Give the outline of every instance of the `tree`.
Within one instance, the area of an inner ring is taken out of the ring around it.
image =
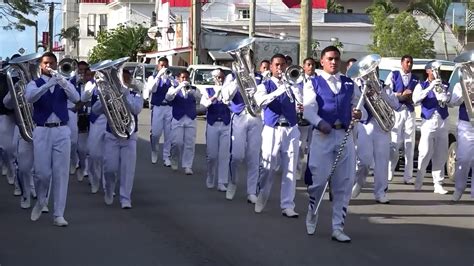
[[[8,24],[0,26],[5,30],[16,30],[21,31],[25,30],[26,26],[35,26],[35,21],[32,20],[26,17],[30,15],[36,16],[39,10],[44,10],[44,6],[40,4],[28,1],[22,0],[5,0],[0,3],[0,21],[2,21],[2,24],[6,22]]]
[[[375,0],[373,4],[366,9],[366,13],[370,14],[372,11],[378,7],[380,7],[384,10],[385,14],[395,14],[399,13],[399,11],[397,7],[390,1],[392,0]]]
[[[97,44],[92,50],[89,56],[89,63],[95,63],[104,60],[109,59],[113,60],[119,58],[129,56],[131,61],[135,61],[138,52],[146,52],[151,50],[154,44],[153,41],[149,46],[145,45],[145,40],[147,36],[147,28],[143,27],[142,25],[132,26],[119,25],[117,28],[105,31],[100,31],[96,39]]]
[[[408,10],[412,11],[416,10],[431,18],[434,22],[438,25],[442,32],[442,36],[445,52],[445,57],[448,61],[448,53],[446,36],[445,27],[446,26],[445,22],[448,9],[452,2],[451,0],[413,0],[410,4]]]
[[[427,36],[426,30],[422,29],[412,15],[407,12],[403,12],[395,16],[393,15],[387,18],[384,8],[378,7],[372,11],[371,16],[374,24],[373,39],[373,44],[369,46],[369,50],[382,56],[395,57],[400,57],[406,54],[408,54],[414,57],[427,58],[434,58],[435,54],[434,49],[434,42],[428,39]]]
[[[337,0],[327,0],[327,7],[328,13],[343,13],[344,11],[344,7],[340,4],[335,1]]]

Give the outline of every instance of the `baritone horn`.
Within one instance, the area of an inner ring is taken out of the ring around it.
[[[128,61],[129,57],[125,57],[113,61],[107,60],[101,63],[95,64],[90,70],[96,72],[95,77],[101,103],[110,128],[113,135],[120,139],[128,139],[134,131],[136,126],[136,122],[130,110],[130,108],[122,92],[123,81],[122,74],[122,67],[125,62]]]
[[[435,80],[437,80],[437,79],[441,80],[440,70],[441,66],[442,65],[440,61],[436,60],[435,60],[428,63],[428,68],[432,70],[432,73]],[[437,93],[435,94],[442,94],[446,93],[446,91],[442,84],[438,84],[433,90]],[[446,105],[446,103],[442,101],[438,101],[438,103],[443,109]]]
[[[10,93],[14,103],[14,110],[16,121],[20,134],[25,141],[29,142],[33,142],[33,132],[35,125],[32,116],[32,105],[26,101],[25,94],[27,84],[31,81],[40,77],[39,60],[43,54],[39,53],[35,53],[11,59],[9,63],[10,65],[6,68],[7,80]],[[19,76],[17,81],[15,77],[16,73]]]
[[[459,72],[459,81],[462,89],[462,93],[465,107],[471,124],[474,126],[474,50],[470,50],[463,53],[454,59],[458,66]]]

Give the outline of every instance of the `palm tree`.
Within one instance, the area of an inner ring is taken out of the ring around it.
[[[390,1],[392,0],[375,0],[373,4],[366,9],[365,12],[369,14],[376,8],[379,7],[383,8],[385,14],[395,14],[399,13],[399,9]]]
[[[337,0],[327,0],[327,7],[328,13],[343,13],[344,11],[344,7],[340,4],[335,1]]]
[[[413,0],[409,5],[408,11],[409,10],[411,11],[416,10],[431,18],[439,27],[442,31],[442,35],[445,52],[445,57],[448,61],[448,54],[446,37],[445,26],[446,26],[445,22],[448,8],[452,2],[451,0]]]
[[[72,26],[66,29],[61,29],[61,32],[56,36],[59,36],[59,40],[65,39],[69,40],[73,42],[73,47],[76,48],[79,41],[79,29],[77,25],[73,26]],[[77,50],[77,55],[79,58],[79,49],[75,49]]]

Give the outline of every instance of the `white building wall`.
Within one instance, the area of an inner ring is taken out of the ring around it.
[[[355,13],[365,13],[365,9],[374,3],[372,2],[374,1],[354,0],[340,0],[336,2],[340,4],[344,7],[344,12],[347,12],[348,9],[352,9],[354,14]],[[408,0],[392,0],[392,3],[400,10],[406,10],[410,1]]]
[[[79,28],[80,28],[79,32],[80,36],[79,47],[79,60],[87,60],[90,51],[97,43],[94,36],[87,36],[88,20],[88,14],[96,14],[95,24],[96,28],[95,26],[96,37],[99,29],[99,14],[108,14],[107,20],[109,26],[110,24],[109,13],[109,9],[106,4],[83,3],[79,5]]]

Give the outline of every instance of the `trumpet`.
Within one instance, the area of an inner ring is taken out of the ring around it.
[[[437,79],[441,79],[440,74],[441,61],[435,60],[431,62],[430,62],[428,66],[432,71],[433,76],[435,80]],[[436,94],[441,94],[446,93],[446,92],[442,84],[438,85],[432,90],[434,90]],[[438,103],[442,109],[443,108],[446,106],[446,103],[442,101],[438,101]]]
[[[292,103],[295,101],[293,94],[291,90],[290,86],[297,84],[299,79],[304,75],[304,71],[303,71],[302,67],[301,67],[297,65],[291,65],[286,69],[284,74],[282,78],[286,83],[286,91],[287,95]],[[280,72],[279,75],[281,75]]]

